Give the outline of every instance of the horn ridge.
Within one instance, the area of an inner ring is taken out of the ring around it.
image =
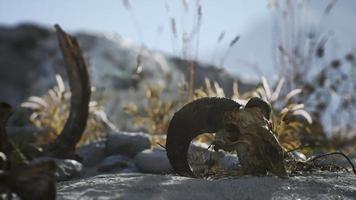
[[[189,146],[192,140],[197,136],[204,133],[214,133],[223,127],[223,120],[225,112],[240,108],[242,106],[231,99],[223,98],[215,98],[202,98],[194,101],[187,104],[174,114],[168,128],[166,146],[167,156],[174,170],[179,174],[183,176],[196,177],[190,168],[187,158]]]

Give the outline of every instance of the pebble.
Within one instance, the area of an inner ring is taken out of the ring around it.
[[[166,151],[161,149],[153,148],[155,149],[148,149],[138,153],[134,159],[135,163],[137,167],[140,171],[145,173],[162,174],[172,172],[172,168],[166,154]]]
[[[137,170],[134,163],[132,159],[128,157],[120,155],[112,155],[110,156],[105,158],[99,165],[97,171],[100,172],[111,172],[116,171],[120,172],[124,170],[126,170],[123,172],[133,172],[137,171]]]
[[[138,153],[146,149],[150,149],[150,142],[149,137],[147,134],[143,133],[139,133],[119,132],[115,132],[108,135],[106,146],[106,151],[107,155],[118,155],[116,154],[124,155],[129,157],[133,157]]]
[[[103,160],[105,159],[106,155],[106,145],[105,141],[99,141],[81,147],[76,151],[77,155],[81,157],[82,159],[82,164],[86,167],[92,167],[98,164]]]

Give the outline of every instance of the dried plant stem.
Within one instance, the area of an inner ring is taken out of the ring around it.
[[[189,99],[192,100],[194,96],[195,80],[196,67],[193,61],[189,61],[189,89]]]
[[[157,145],[159,146],[165,150],[166,150],[166,147],[160,143],[158,141]]]

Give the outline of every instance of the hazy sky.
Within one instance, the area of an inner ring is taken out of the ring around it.
[[[37,22],[50,26],[56,23],[61,24],[66,30],[85,30],[116,33],[124,37],[140,43],[142,42],[149,47],[170,52],[172,51],[172,45],[170,23],[170,17],[176,18],[178,32],[182,33],[184,28],[186,31],[191,30],[191,23],[196,12],[195,0],[187,1],[189,6],[189,12],[184,12],[183,0],[133,0],[129,1],[131,5],[131,11],[128,11],[123,5],[122,0],[107,0],[103,1],[95,0],[62,0],[58,1],[50,0],[36,0],[32,1],[26,0],[0,0],[0,23],[11,24],[27,21],[32,22]],[[268,17],[267,2],[259,0],[258,1],[228,0],[222,1],[214,0],[201,0],[203,17],[202,18],[202,27],[200,35],[201,45],[202,49],[216,45],[216,39],[222,31],[226,31],[227,37],[232,39],[235,35],[248,30],[250,25],[264,17]],[[166,8],[167,4],[169,8],[168,12]]]
[[[103,1],[95,0],[62,0],[58,1],[50,0],[36,0],[32,1],[26,0],[0,0],[0,23],[12,25],[21,22],[35,22],[50,26],[58,22],[64,29],[74,31],[82,30],[102,32],[119,34],[123,37],[133,41],[138,44],[142,43],[150,48],[174,54],[181,54],[181,40],[182,33],[191,31],[193,26],[192,22],[197,12],[196,1],[192,0],[188,1],[188,12],[186,12],[181,0],[133,0],[129,1],[132,9],[128,10],[123,6],[123,0],[107,0]],[[210,54],[217,48],[217,39],[221,32],[226,32],[224,41],[222,42],[221,47],[226,47],[229,42],[236,36],[248,31],[257,22],[269,17],[269,11],[267,7],[267,1],[256,0],[252,1],[242,0],[226,0],[222,1],[214,0],[201,0],[203,17],[199,38],[199,57],[209,62],[213,61]],[[175,17],[179,39],[172,38],[170,19]],[[219,60],[218,55],[215,61]]]
[[[143,44],[147,47],[177,55],[182,55],[181,47],[182,33],[191,31],[197,11],[195,0],[187,0],[189,7],[187,13],[183,5],[184,0],[129,0],[132,9],[126,9],[122,0],[6,0],[0,0],[0,24],[14,25],[20,22],[34,22],[49,26],[58,23],[66,30],[73,31],[78,31],[82,30],[117,34],[138,44]],[[227,69],[236,73],[242,73],[251,74],[254,70],[248,65],[253,64],[262,67],[262,73],[269,73],[273,65],[272,49],[273,33],[272,11],[268,7],[267,0],[201,0],[202,10],[202,24],[199,36],[199,59],[217,64],[224,55],[229,42],[237,35],[241,36],[240,40],[231,51],[225,63]],[[356,0],[339,0],[334,9],[333,17],[326,19],[327,28],[335,29],[340,38],[347,38],[346,45],[356,44],[356,30],[355,26],[356,20]],[[171,30],[170,20],[173,16],[176,22],[179,39],[174,39]],[[316,0],[317,4],[313,8],[324,8],[326,0]],[[225,38],[221,44],[217,46],[217,39],[221,32],[225,32]],[[195,55],[196,49],[194,44],[189,50],[191,55]],[[340,41],[335,44],[340,46]]]

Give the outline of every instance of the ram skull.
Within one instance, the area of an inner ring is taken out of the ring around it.
[[[268,103],[259,98],[251,98],[245,106],[239,104],[232,100],[224,98],[202,98],[187,104],[177,112],[174,115],[170,123],[167,133],[166,149],[168,158],[174,170],[179,174],[183,176],[196,177],[189,165],[187,157],[189,146],[192,140],[197,136],[204,133],[215,133],[214,150],[236,151],[241,165],[240,174],[263,175],[270,173],[280,176],[286,176],[286,171],[284,161],[284,153],[281,146],[271,130],[269,119],[271,108]]]

